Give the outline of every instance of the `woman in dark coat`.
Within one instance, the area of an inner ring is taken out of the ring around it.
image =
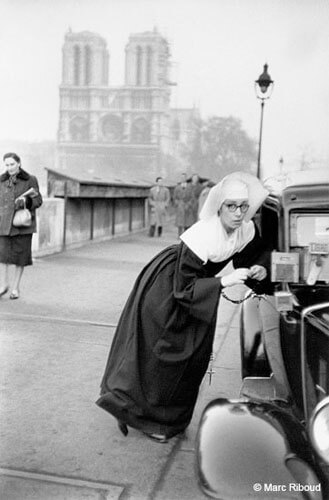
[[[9,280],[8,265],[15,265],[14,279],[10,297],[12,299],[17,299],[20,295],[20,283],[23,272],[25,266],[32,265],[31,249],[32,235],[36,230],[35,210],[42,205],[42,199],[36,177],[29,174],[21,168],[21,161],[18,155],[14,153],[6,153],[3,158],[6,171],[0,177],[0,291],[0,297],[7,293],[9,289],[8,278]],[[27,227],[13,227],[13,220],[15,211],[24,207],[24,199],[25,201],[25,206],[31,211],[32,219],[31,225]],[[23,194],[29,191],[28,195]]]
[[[140,273],[122,313],[111,348],[97,404],[117,418],[120,430],[126,435],[130,426],[140,430],[153,439],[163,442],[186,429],[192,417],[200,385],[207,368],[211,354],[216,321],[218,302],[222,288],[245,282],[249,278],[259,281],[266,277],[266,261],[263,244],[253,223],[250,219],[268,194],[255,177],[240,172],[228,176],[211,190],[200,215],[201,220],[182,234],[180,244],[168,247],[155,257]],[[236,268],[232,273],[220,278],[216,276],[231,259]]]

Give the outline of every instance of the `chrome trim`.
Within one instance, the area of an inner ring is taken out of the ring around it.
[[[306,347],[305,328],[306,316],[311,313],[325,308],[329,306],[329,302],[326,302],[315,305],[309,306],[303,309],[301,313],[301,366],[302,388],[303,404],[304,412],[304,416],[307,423],[308,420],[307,396],[306,379]]]
[[[309,424],[308,425],[308,429],[311,441],[319,456],[320,455],[321,456],[319,452],[318,453],[318,448],[315,444],[314,433],[314,422],[316,419],[319,413],[325,406],[329,406],[329,396],[328,396],[323,399],[323,400],[319,402],[312,413]]]

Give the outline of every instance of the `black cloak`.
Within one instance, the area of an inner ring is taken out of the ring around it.
[[[126,424],[147,433],[164,434],[169,438],[183,431],[191,420],[200,385],[207,368],[212,350],[219,298],[221,290],[220,280],[214,276],[232,259],[234,267],[247,267],[256,263],[264,265],[264,246],[256,231],[255,237],[243,250],[223,262],[215,263],[209,261],[205,264],[183,243],[170,246],[158,254],[142,271],[138,277],[121,315],[113,341],[101,386],[101,395],[96,404]]]

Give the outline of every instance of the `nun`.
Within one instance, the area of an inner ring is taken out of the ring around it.
[[[200,214],[200,220],[182,234],[180,243],[168,247],[153,258],[143,269],[137,279],[123,310],[114,336],[101,386],[101,394],[96,404],[116,418],[121,432],[126,436],[130,427],[140,431],[150,438],[162,443],[185,430],[190,423],[201,383],[207,369],[212,350],[219,299],[223,288],[247,282],[260,282],[266,278],[269,267],[269,255],[254,223],[251,219],[266,197],[268,193],[257,178],[244,172],[236,172],[227,176],[211,189]],[[219,272],[232,260],[234,270],[223,277],[218,276]]]

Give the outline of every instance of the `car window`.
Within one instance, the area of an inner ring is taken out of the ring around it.
[[[318,212],[302,213],[294,212],[290,214],[290,252],[297,252],[300,257],[300,277],[301,281],[311,285],[317,282],[329,282],[329,213]]]
[[[290,222],[291,234],[291,246],[296,247],[304,247],[309,246],[310,242],[329,243],[329,214],[292,214]]]

